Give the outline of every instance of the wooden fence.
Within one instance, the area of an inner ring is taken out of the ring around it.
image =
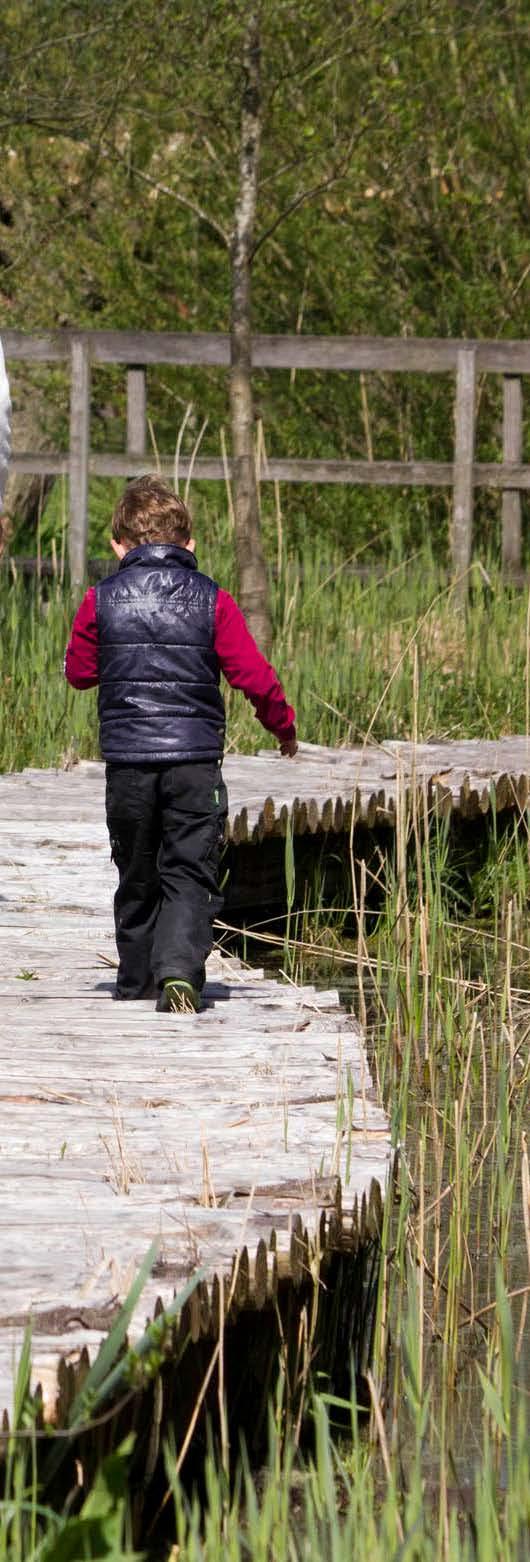
[[[414,373],[455,373],[454,458],[452,462],[414,461],[269,459],[260,481],[449,487],[453,489],[452,561],[456,576],[463,579],[471,559],[474,488],[502,489],[502,558],[505,569],[519,568],[521,557],[521,492],[530,489],[530,464],[522,464],[522,376],[530,373],[530,340],[488,340],[257,335],[253,337],[253,366],[261,368],[331,371]],[[89,476],[131,476],[153,467],[146,457],[147,432],[146,369],[148,365],[211,366],[229,368],[230,346],[228,335],[121,331],[81,331],[64,329],[36,336],[8,329],[2,337],[7,360],[70,363],[70,436],[68,453],[13,452],[12,468],[28,474],[68,476],[70,491],[69,530],[69,560],[72,583],[81,583],[86,574]],[[90,452],[90,381],[92,364],[124,364],[127,378],[127,449],[121,454]],[[475,462],[476,376],[487,372],[503,376],[503,435],[502,462]],[[222,480],[230,471],[230,459],[198,458],[192,466],[194,479]],[[173,476],[174,459],[161,457],[160,466],[164,475]],[[183,478],[190,474],[190,458],[181,457],[178,470]]]

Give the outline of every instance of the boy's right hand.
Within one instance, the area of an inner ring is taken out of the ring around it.
[[[292,738],[280,743],[280,751],[283,756],[292,758],[297,754],[298,744],[296,738]]]

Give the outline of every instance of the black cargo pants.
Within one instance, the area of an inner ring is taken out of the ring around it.
[[[169,977],[183,978],[200,991],[204,981],[204,965],[213,943],[213,921],[223,904],[219,889],[219,864],[227,811],[227,794],[218,762],[182,762],[174,764],[106,764],[106,811],[112,856],[120,875],[114,902],[115,930],[119,961],[116,996],[121,999],[134,999],[147,995]]]

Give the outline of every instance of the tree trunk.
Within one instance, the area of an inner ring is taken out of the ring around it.
[[[252,5],[247,17],[243,63],[244,76],[239,165],[239,185],[231,244],[231,353],[230,392],[236,556],[239,581],[239,601],[253,635],[264,654],[270,654],[271,628],[267,571],[262,542],[254,447],[254,413],[251,374],[251,256],[254,237],[260,141],[260,33],[259,6]]]

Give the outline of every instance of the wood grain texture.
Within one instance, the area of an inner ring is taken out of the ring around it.
[[[204,1010],[197,1016],[157,1016],[152,1002],[114,1003],[112,904],[115,879],[104,828],[102,766],[85,763],[68,772],[29,772],[0,778],[0,1260],[0,1410],[11,1410],[14,1366],[28,1318],[33,1320],[33,1386],[40,1382],[48,1414],[64,1418],[86,1351],[92,1360],[153,1238],[158,1238],[158,1258],[130,1328],[132,1341],[196,1268],[205,1270],[200,1296],[189,1311],[192,1339],[213,1328],[239,1254],[231,1307],[260,1309],[272,1301],[282,1274],[299,1285],[313,1256],[346,1240],[357,1243],[376,1236],[391,1160],[388,1124],[374,1092],[360,1027],[340,1006],[337,993],[273,981],[216,951],[209,962]],[[255,780],[256,814],[268,795]],[[271,760],[257,760],[259,778]]]
[[[144,368],[130,367],[127,371],[127,451],[129,456],[145,458],[145,454],[147,439],[147,397],[146,374]]]
[[[458,352],[456,388],[455,423],[454,485],[451,548],[453,567],[457,579],[456,588],[459,598],[467,596],[468,586],[467,573],[471,559],[473,515],[473,470],[475,439],[476,360],[475,350],[466,348]]]
[[[90,360],[88,348],[85,342],[74,337],[71,345],[69,487],[70,506],[69,525],[69,554],[70,576],[73,584],[78,585],[83,581],[86,568],[88,525],[88,490],[90,431]]]
[[[279,481],[314,484],[336,484],[349,486],[452,487],[454,478],[454,464],[438,462],[346,461],[326,459],[269,457],[266,467],[261,467],[258,475],[260,484]],[[157,464],[153,458],[124,453],[92,453],[88,460],[89,475],[103,477],[132,477],[151,472],[155,463],[161,476],[168,480],[174,477],[174,456],[159,455]],[[500,461],[487,463],[474,462],[471,469],[472,488],[528,491],[530,487],[530,464]],[[69,470],[68,452],[14,452],[10,462],[13,469],[29,475],[67,475]],[[224,461],[216,457],[199,457],[194,461],[183,455],[179,460],[179,472],[182,479],[192,475],[195,480],[223,481],[234,472],[230,456]]]
[[[252,338],[252,360],[255,367],[346,371],[446,373],[456,370],[459,349],[475,350],[478,371],[513,374],[530,373],[530,340],[378,337],[355,335],[347,336],[275,335],[255,334]],[[37,334],[8,329],[1,333],[6,359],[40,362],[64,361],[69,358],[72,336],[85,341],[93,363],[118,363],[143,365],[164,363],[228,367],[230,359],[229,336],[221,333],[75,330],[66,328]]]
[[[503,458],[505,463],[512,463],[516,467],[521,465],[523,453],[523,405],[522,382],[519,376],[505,376],[503,382]],[[522,539],[521,494],[515,487],[503,492],[502,503],[502,559],[503,567],[510,572],[519,569],[521,564]]]

